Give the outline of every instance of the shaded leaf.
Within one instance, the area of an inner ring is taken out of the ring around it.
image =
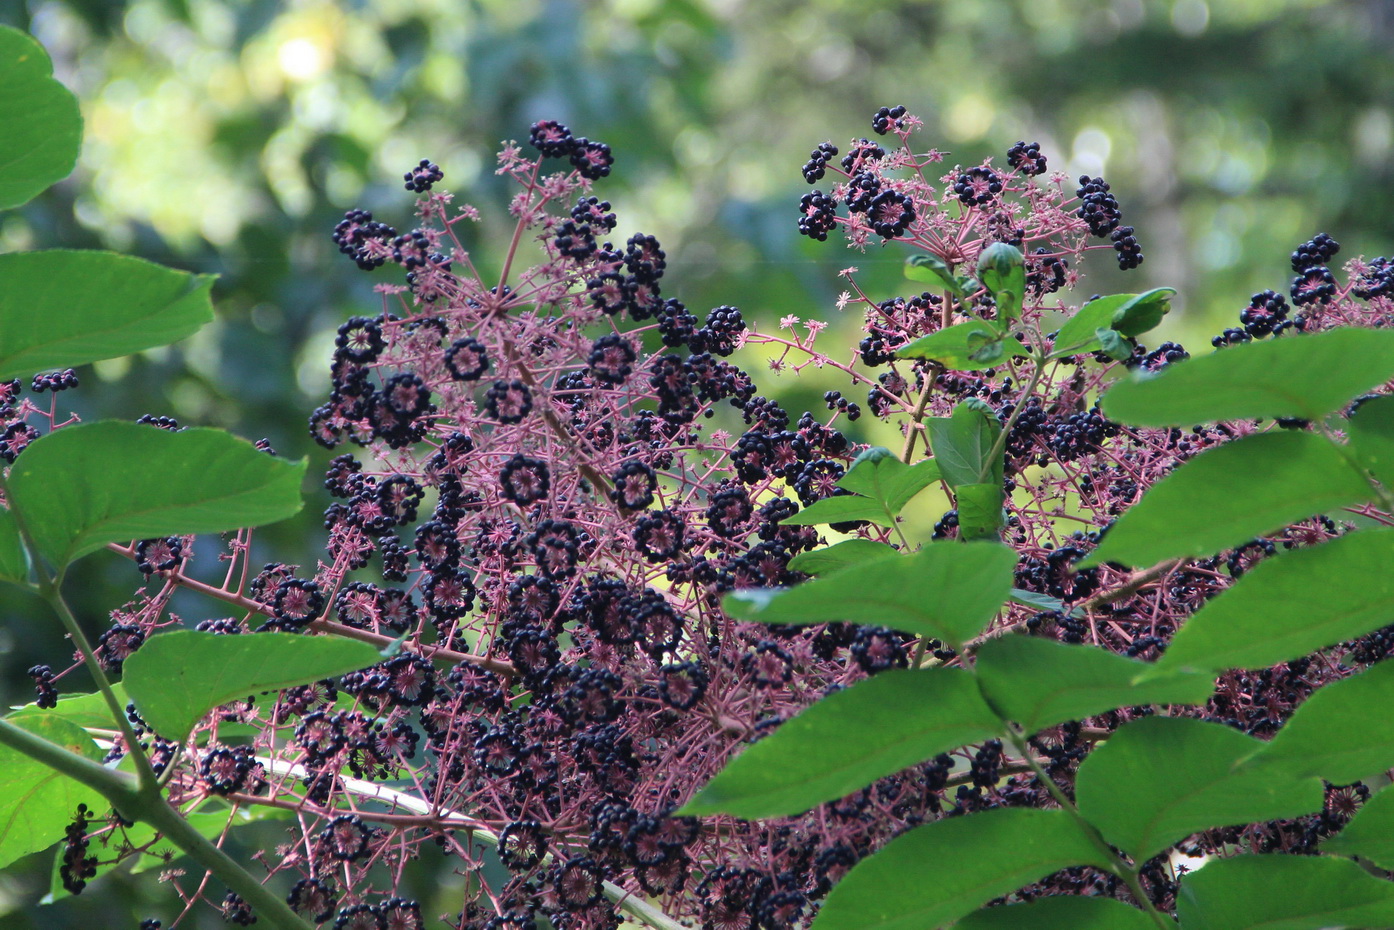
[[[837,485],[843,489],[880,502],[892,514],[898,514],[905,504],[928,485],[939,479],[939,465],[934,459],[925,459],[913,465],[906,465],[891,451],[882,447],[871,447],[858,455]]]
[[[1386,787],[1364,804],[1339,834],[1325,839],[1320,844],[1323,851],[1344,856],[1358,856],[1366,859],[1382,869],[1394,871],[1394,790]]]
[[[1265,743],[1221,724],[1189,718],[1149,717],[1129,722],[1086,758],[1079,768],[1076,793],[1079,810],[1108,840],[1140,863],[1187,836],[1205,829],[1297,816],[1320,810],[1325,800],[1321,780],[1276,778],[1271,771],[1237,771],[1239,763],[1261,749]]]
[[[1257,564],[1187,619],[1156,666],[1158,670],[1182,669],[1217,672],[1232,668],[1259,669],[1292,660],[1389,624],[1394,617],[1394,530],[1382,529],[1351,533],[1314,546],[1282,552]]]
[[[1317,420],[1346,406],[1353,398],[1394,377],[1394,332],[1379,329],[1341,328],[1294,338],[1258,341],[1227,347],[1210,355],[1173,364],[1154,374],[1138,374],[1114,386],[1101,400],[1104,414],[1113,421],[1142,426],[1188,426],[1211,421],[1261,417],[1291,417]]]
[[[1249,761],[1248,767],[1263,769],[1278,768],[1294,777],[1318,776],[1333,784],[1345,785],[1394,768],[1394,716],[1372,711],[1394,705],[1394,662],[1384,662],[1354,676],[1325,685],[1304,701],[1267,745]]]
[[[994,297],[999,319],[1010,321],[1020,317],[1025,288],[1025,278],[1024,257],[1019,249],[1005,242],[996,242],[986,247],[980,254],[976,270],[980,282]]]
[[[1056,612],[1069,616],[1081,616],[1084,612],[1078,607],[1067,610],[1066,605],[1061,599],[1044,594],[1025,590],[1013,587],[1008,599],[1015,603],[1034,608],[1039,611]]]
[[[100,794],[7,746],[0,746],[0,867],[6,866],[23,856],[46,848],[63,839],[65,827],[74,818],[78,804],[84,804],[97,815],[110,807]],[[89,735],[77,725],[54,714],[35,713],[8,717],[9,722],[87,759],[100,762],[105,755]]]
[[[1029,734],[1066,721],[1078,720],[1121,707],[1174,704],[1204,705],[1214,691],[1213,678],[1207,674],[1178,674],[1137,683],[1138,676],[1151,669],[1151,665],[1092,646],[1066,644],[1031,636],[1009,635],[989,641],[977,650],[977,671],[987,700],[1001,715],[1018,723]]]
[[[970,484],[957,487],[955,491],[956,504],[959,523],[960,537],[967,540],[986,539],[997,539],[1004,517],[1002,508],[1004,497],[1003,487],[999,484]]]
[[[1002,733],[1002,723],[985,703],[971,674],[959,669],[888,670],[821,699],[733,758],[679,813],[686,816],[725,813],[747,819],[792,816],[865,787],[880,778],[969,743],[981,741]]]
[[[1001,544],[983,542],[967,543],[939,542],[926,545],[920,552],[871,560],[834,571],[788,589],[749,589],[728,593],[723,602],[732,617],[760,622],[803,625],[839,621],[873,624],[942,640],[956,647],[984,630],[1010,593],[1016,554]]]
[[[942,478],[953,488],[975,484],[993,484],[1001,486],[1004,467],[1003,457],[1000,453],[989,460],[989,455],[1001,431],[1001,427],[995,417],[977,405],[965,402],[957,406],[949,418],[928,418],[927,423],[929,444],[939,465]]]
[[[209,294],[215,277],[179,272],[135,257],[100,251],[51,250],[0,254],[0,381],[50,368],[71,367],[171,343],[192,334],[213,318]]]
[[[816,575],[876,558],[898,554],[897,550],[888,544],[864,539],[850,539],[833,545],[799,553],[791,559],[788,566],[790,570]]]
[[[831,892],[813,924],[814,930],[925,930],[962,918],[989,900],[1015,890],[1059,869],[1080,865],[1108,866],[1107,859],[1069,814],[1061,810],[1002,808],[934,822],[907,832],[855,866]]]
[[[52,76],[52,66],[48,55],[40,44],[28,35],[7,26],[0,26],[0,85],[6,89],[0,100],[0,125],[5,129],[0,135],[0,210],[20,206],[71,173],[79,152],[82,133],[82,121],[76,97]]]
[[[1114,899],[1061,895],[1037,899],[1029,903],[987,908],[973,913],[954,925],[954,930],[1156,930],[1156,926],[1144,911]]]
[[[1387,488],[1394,488],[1394,395],[1386,395],[1364,401],[1350,419],[1346,428],[1351,448],[1364,466]]]
[[[1209,450],[1187,462],[1152,487],[1107,532],[1097,549],[1080,564],[1080,568],[1112,561],[1142,568],[1177,556],[1207,556],[1277,530],[1290,523],[1337,508],[1363,502],[1373,495],[1372,487],[1345,461],[1331,442],[1317,434],[1285,431],[1248,436]]]
[[[1349,860],[1317,856],[1275,855],[1247,855],[1209,861],[1204,867],[1182,877],[1177,897],[1177,910],[1183,930],[1325,930],[1329,928],[1370,928],[1394,926],[1394,883],[1377,879]]]
[[[182,741],[207,712],[218,706],[260,692],[296,686],[367,667],[381,660],[378,651],[368,644],[339,637],[274,633],[240,636],[226,636],[186,630],[154,635],[124,662],[124,684],[142,716],[157,733],[170,740]]]
[[[111,730],[116,726],[112,713],[102,694],[96,691],[91,693],[60,696],[55,707],[42,709],[35,702],[16,708],[10,716],[12,722],[22,716],[46,715],[60,717],[80,727]],[[124,707],[127,701],[123,685],[117,681],[111,686],[119,705]]]
[[[7,581],[23,584],[27,581],[29,572],[27,560],[18,528],[11,513],[0,507],[0,581]]]
[[[277,521],[295,514],[301,508],[300,483],[306,466],[265,454],[248,442],[216,429],[195,429],[173,432],[151,426],[114,421],[101,421],[62,428],[33,442],[16,461],[9,480],[11,504],[23,514],[40,554],[61,566],[110,542],[189,533],[219,532]]]

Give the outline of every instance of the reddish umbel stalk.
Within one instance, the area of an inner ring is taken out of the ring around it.
[[[800,817],[755,824],[720,818],[700,824],[669,816],[739,749],[832,690],[910,661],[961,662],[940,644],[846,623],[787,630],[731,621],[718,606],[726,590],[798,583],[789,559],[831,535],[779,522],[830,493],[859,446],[842,434],[864,406],[828,391],[829,420],[791,416],[727,358],[750,341],[775,347],[774,370],[835,369],[864,392],[866,413],[903,429],[897,452],[923,457],[922,423],[976,397],[1006,426],[1007,541],[1020,553],[1016,586],[1082,608],[1076,615],[1010,606],[987,635],[1018,629],[1151,659],[1187,615],[1275,545],[1311,545],[1340,531],[1329,521],[1309,521],[1219,559],[1127,574],[1071,567],[1141,492],[1198,451],[1255,429],[1251,423],[1193,432],[1118,429],[1092,405],[1119,366],[1092,354],[1042,363],[1085,251],[1110,249],[1125,268],[1142,260],[1116,200],[1101,180],[1048,174],[1038,146],[1017,143],[1005,162],[927,174],[943,155],[911,149],[918,119],[885,107],[874,127],[900,144],[819,145],[803,173],[811,184],[833,174],[831,191],[803,198],[799,229],[817,239],[840,227],[855,248],[895,241],[966,273],[989,243],[1012,242],[1027,256],[1028,289],[1019,328],[1032,355],[977,374],[893,358],[908,341],[996,309],[983,289],[875,298],[849,269],[837,311],[859,311],[866,336],[854,352],[816,346],[825,322],[791,317],[759,328],[728,306],[700,318],[661,293],[667,257],[652,236],[614,237],[616,220],[590,186],[609,172],[609,150],[548,121],[532,128],[539,159],[506,145],[498,169],[520,185],[509,209],[517,220],[499,275],[480,273],[454,233],[475,211],[429,189],[439,171],[413,170],[421,227],[402,234],[354,210],[334,232],[339,248],[365,269],[392,262],[406,271],[406,286],[381,286],[383,314],[346,321],[336,346],[330,398],[310,422],[322,444],[358,443],[365,454],[336,457],[326,477],[328,548],[314,569],[253,563],[249,534],[230,542],[226,577],[215,586],[184,571],[191,543],[144,546],[152,590],[112,619],[144,635],[169,622],[168,597],[180,584],[235,606],[242,615],[204,624],[214,632],[246,635],[253,627],[339,633],[385,645],[401,638],[402,654],[346,678],[223,709],[181,751],[153,740],[173,802],[190,806],[211,793],[298,811],[294,843],[262,857],[270,871],[324,884],[345,908],[386,906],[406,861],[429,838],[474,871],[473,824],[545,845],[551,857],[512,855],[512,881],[460,901],[460,925],[516,930],[538,911],[569,927],[614,926],[616,889],[661,900],[671,916],[709,926],[801,927],[845,868],[898,833],[926,820],[994,806],[1053,804],[1040,771],[1067,793],[1080,760],[1130,713],[1063,725],[1005,750],[996,742],[936,758]],[[1387,316],[1387,264],[1355,268],[1362,306],[1304,264],[1299,318],[1275,295],[1257,295],[1229,343]],[[1227,675],[1208,714],[1266,733],[1301,694],[1347,670],[1319,660],[1268,677]],[[1038,891],[1092,887],[1124,897],[1141,889],[1169,908],[1174,876],[1149,866],[1139,887],[1083,868],[1049,878]],[[837,529],[901,546],[958,535],[952,510],[929,532],[854,525]],[[1256,848],[1311,841],[1274,827],[1238,837],[1202,837],[1189,845],[1202,852],[1239,839]],[[366,804],[364,783],[389,779],[416,799],[408,811]],[[1173,344],[1137,349],[1125,366],[1158,369],[1186,355]],[[218,730],[228,722],[259,728],[253,751],[223,745]],[[45,414],[0,390],[10,424]],[[1378,659],[1394,642],[1376,635],[1356,645],[1360,663]],[[1329,260],[1335,243],[1313,240],[1302,261]]]

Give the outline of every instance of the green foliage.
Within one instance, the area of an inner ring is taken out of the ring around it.
[[[0,85],[6,89],[0,99],[0,126],[6,127],[0,141],[0,209],[9,209],[23,204],[69,174],[75,165],[80,146],[82,123],[76,97],[52,76],[52,66],[47,52],[32,38],[8,26],[0,26]],[[11,377],[12,373],[0,375],[0,379]]]
[[[63,428],[35,441],[13,467],[8,481],[12,505],[22,517],[39,553],[56,565],[64,565],[111,542],[187,533],[218,532],[272,522],[291,516],[301,508],[300,485],[306,462],[293,463],[262,453],[250,443],[215,429],[193,429],[175,432],[139,424],[106,421]]]
[[[819,930],[906,930],[940,926],[964,916],[985,902],[1062,868],[1078,865],[1108,866],[1107,856],[1082,827],[1064,811],[1007,808],[933,822],[906,833],[854,867],[831,892],[816,921]]]
[[[1026,279],[1023,255],[1019,249],[1005,242],[996,242],[984,248],[980,254],[977,265],[978,279],[994,298],[998,318],[1004,321],[1013,321],[1020,317],[1025,291]]]
[[[1339,834],[1326,839],[1321,845],[1323,851],[1341,856],[1358,857],[1365,859],[1382,869],[1389,870],[1394,866],[1394,792],[1386,786],[1358,810],[1355,815]]]
[[[1000,487],[1003,479],[1004,465],[998,445],[1001,427],[992,412],[979,402],[965,401],[957,406],[949,418],[929,418],[927,425],[929,444],[945,481],[951,488],[989,483]]]
[[[1176,289],[1164,287],[1150,290],[1140,294],[1123,294],[1101,297],[1087,303],[1061,327],[1055,338],[1051,358],[1062,358],[1094,351],[1104,347],[1100,333],[1114,333],[1118,337],[1134,337],[1156,328],[1169,309],[1169,301]]]
[[[938,363],[947,369],[967,371],[982,371],[1001,364],[1005,358],[1023,356],[1027,354],[1023,346],[1014,339],[1003,338],[1005,334],[990,322],[978,320],[970,320],[937,331],[915,340],[897,350],[894,355],[899,358],[921,358]]]
[[[1385,708],[1394,704],[1394,663],[1385,662],[1359,674],[1325,686],[1301,704],[1279,732],[1252,761],[1253,767],[1276,766],[1295,777],[1317,776],[1332,784],[1345,785],[1380,774],[1394,767],[1394,715],[1370,712],[1372,708]]]
[[[1103,411],[1111,418],[1141,426],[1189,426],[1208,421],[1261,417],[1284,417],[1317,420],[1344,407],[1358,395],[1394,377],[1394,333],[1375,329],[1345,328],[1312,334],[1301,340],[1284,339],[1242,344],[1165,370],[1153,376],[1134,377],[1115,386],[1103,399]]]
[[[1369,928],[1394,926],[1394,883],[1377,879],[1351,861],[1324,857],[1249,855],[1215,861],[1182,878],[1177,904],[1182,930],[1326,930],[1333,927]]]
[[[872,559],[896,554],[896,550],[887,544],[859,538],[853,538],[829,546],[802,552],[790,560],[789,566],[791,570],[814,575],[857,564]]]
[[[887,449],[873,446],[859,454],[838,483],[839,487],[852,493],[819,500],[782,521],[786,525],[815,525],[848,521],[865,520],[887,527],[895,526],[895,517],[915,495],[941,477],[938,461],[927,459],[912,466],[904,464]]]
[[[1155,924],[1141,911],[1116,900],[1102,898],[1054,896],[1024,904],[987,908],[976,912],[953,925],[956,930],[1100,930],[1155,930]]]
[[[1365,400],[1350,418],[1346,427],[1351,449],[1361,462],[1387,490],[1394,487],[1394,397],[1386,395]]]
[[[214,277],[175,271],[134,257],[105,252],[51,250],[0,255],[0,379],[118,357],[183,339],[213,319],[210,295]]]
[[[916,553],[875,559],[832,571],[792,589],[748,589],[727,594],[723,605],[732,616],[761,622],[802,625],[834,621],[869,623],[936,638],[957,647],[984,629],[1010,592],[1015,554],[1000,544],[980,542],[963,544],[943,543],[927,545]]]
[[[748,819],[795,815],[858,790],[882,777],[962,745],[999,735],[1003,726],[980,695],[972,675],[960,670],[890,670],[829,696],[780,726],[776,731],[742,752],[683,809],[682,813],[697,815],[725,813]]]
[[[124,686],[140,713],[156,732],[176,742],[185,738],[198,720],[215,707],[262,692],[306,684],[374,664],[381,656],[372,646],[345,638],[276,633],[247,636],[227,636],[184,630],[154,636],[125,662]]]
[[[63,838],[65,826],[74,819],[79,804],[85,804],[91,811],[98,812],[108,806],[100,794],[51,768],[7,746],[0,746],[0,867],[6,866],[20,857],[49,847]],[[84,758],[100,762],[104,753],[81,726],[57,714],[35,712],[6,718],[10,723]]]
[[[17,524],[11,512],[7,510],[0,510],[0,581],[23,583],[28,576],[28,566]]]
[[[1112,561],[1142,568],[1177,556],[1206,556],[1243,543],[1298,520],[1371,499],[1372,488],[1331,442],[1319,435],[1302,432],[1280,432],[1251,435],[1203,452],[1149,489],[1142,499],[1121,517],[1082,566]]]

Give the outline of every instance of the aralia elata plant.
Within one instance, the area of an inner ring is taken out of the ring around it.
[[[1294,252],[1292,296],[1257,294],[1213,356],[1189,362],[1180,346],[1137,343],[1165,314],[1169,288],[1066,304],[1085,253],[1096,249],[1130,269],[1143,257],[1104,181],[1049,175],[1038,145],[1014,145],[1004,165],[945,169],[910,144],[918,123],[901,108],[882,108],[872,127],[897,145],[818,146],[803,175],[835,183],[802,199],[799,230],[819,240],[840,229],[856,247],[906,248],[917,295],[878,301],[848,272],[847,306],[865,313],[867,338],[846,353],[816,345],[822,323],[787,319],[765,333],[728,305],[699,318],[662,291],[666,255],[651,235],[621,236],[597,186],[613,165],[609,148],[547,121],[500,155],[518,225],[498,273],[475,267],[453,231],[476,213],[434,189],[442,174],[427,159],[407,173],[420,224],[406,234],[353,210],[334,239],[359,267],[401,266],[405,284],[381,286],[382,314],[344,322],[312,436],[363,450],[336,456],[326,477],[328,547],[301,566],[258,563],[251,528],[295,511],[301,469],[245,442],[152,416],[146,424],[66,424],[57,399],[75,380],[63,372],[6,388],[0,575],[49,599],[100,691],[63,696],[64,667],[34,669],[38,700],[0,722],[8,772],[0,861],[58,843],[54,893],[73,892],[118,861],[154,869],[188,854],[198,881],[169,876],[185,910],[210,901],[233,923],[407,929],[434,917],[396,893],[404,864],[418,854],[452,856],[463,876],[451,927],[615,927],[622,914],[660,928],[1169,926],[1377,926],[1394,921],[1391,887],[1342,856],[1393,865],[1377,776],[1394,762],[1394,736],[1368,709],[1387,695],[1389,535],[1390,407],[1378,392],[1394,374],[1385,320],[1394,278],[1387,260],[1353,264],[1343,288],[1328,268],[1338,246],[1320,235]],[[180,338],[209,317],[208,282],[113,256],[29,252],[0,281],[0,378],[71,366]],[[131,559],[147,585],[93,644],[60,595],[66,565],[103,546]],[[836,368],[866,400],[828,393],[828,417],[791,417],[729,359],[752,341],[779,345],[778,366]],[[3,32],[38,100],[31,118],[76,153],[76,111],[31,39]],[[238,822],[285,814],[290,843],[238,864],[218,848]],[[182,632],[167,605],[181,586],[226,604],[228,616]],[[837,429],[867,413],[902,426],[899,449],[860,448]],[[933,484],[954,504],[932,529],[901,522],[900,509]],[[60,178],[51,155],[18,182],[11,206]],[[222,578],[196,577],[193,547],[219,550]],[[1178,883],[1172,851],[1216,860]],[[480,874],[493,856],[511,877],[493,887]],[[100,262],[119,263],[122,289],[99,279]]]

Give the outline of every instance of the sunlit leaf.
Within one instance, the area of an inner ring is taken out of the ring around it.
[[[21,857],[46,848],[63,839],[66,825],[74,819],[79,804],[85,804],[94,815],[101,815],[109,806],[100,794],[7,746],[0,746],[0,868]],[[9,722],[87,759],[100,762],[105,755],[85,730],[64,718],[51,714],[36,713],[8,717]]]
[[[788,564],[790,570],[815,575],[820,574],[873,559],[897,554],[897,550],[888,544],[864,539],[850,539],[833,545],[799,553]]]
[[[994,457],[991,453],[1002,428],[993,415],[978,404],[964,402],[957,406],[949,418],[928,418],[927,423],[929,443],[944,479],[953,489],[963,485],[988,484],[1002,484],[1004,461],[1000,450]]]
[[[7,26],[0,26],[0,87],[6,89],[0,100],[0,176],[0,210],[22,205],[72,172],[79,152],[82,133],[82,120],[74,94],[53,78],[50,58],[41,45],[28,35]]]

